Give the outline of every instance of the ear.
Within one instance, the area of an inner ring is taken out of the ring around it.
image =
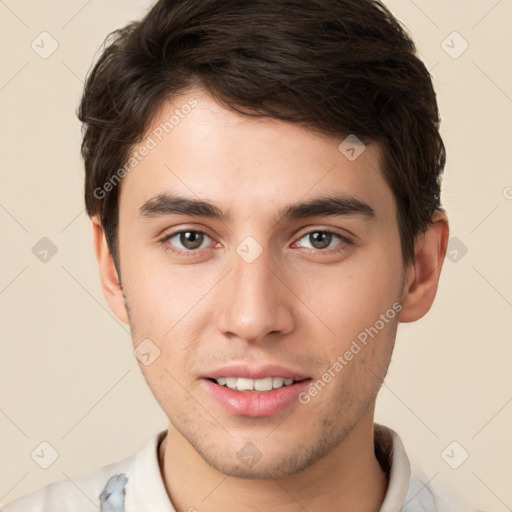
[[[93,216],[92,220],[93,236],[93,242],[95,253],[99,268],[101,282],[104,296],[111,310],[119,320],[127,324],[129,323],[123,292],[115,265],[107,243],[103,228],[98,218]]]
[[[402,309],[399,316],[399,322],[413,322],[424,316],[431,307],[436,294],[441,271],[446,252],[449,233],[448,221],[446,215],[440,211],[436,211],[426,232],[420,235],[415,242],[415,258],[407,270],[402,300]]]

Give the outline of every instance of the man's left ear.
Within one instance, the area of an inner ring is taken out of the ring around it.
[[[418,320],[428,312],[432,305],[436,294],[441,271],[446,252],[449,233],[448,220],[445,214],[440,211],[436,211],[428,228],[424,233],[417,237],[415,244],[415,258],[407,270],[402,300],[402,309],[399,316],[399,322],[410,322]]]

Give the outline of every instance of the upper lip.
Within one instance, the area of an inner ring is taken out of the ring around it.
[[[262,379],[268,377],[281,377],[291,379],[298,381],[309,378],[308,376],[296,371],[284,367],[279,365],[251,366],[238,364],[236,365],[224,366],[211,371],[204,375],[203,378],[209,378],[216,379],[222,377],[233,377],[255,379]]]

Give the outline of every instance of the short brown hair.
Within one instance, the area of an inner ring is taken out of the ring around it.
[[[242,114],[270,117],[302,125],[323,134],[342,137],[353,134],[365,142],[381,143],[384,157],[383,174],[396,199],[403,258],[406,264],[414,259],[414,237],[428,227],[435,209],[440,209],[440,184],[445,162],[445,148],[439,133],[439,114],[430,74],[416,54],[415,44],[391,13],[378,1],[358,0],[159,0],[141,21],[135,21],[107,36],[101,56],[88,75],[78,113],[83,125],[82,155],[85,163],[85,202],[88,215],[100,217],[110,249],[119,271],[117,244],[119,186],[113,186],[100,198],[97,193],[125,163],[133,146],[142,140],[156,112],[163,102],[185,92],[195,86],[201,86],[226,108]]]

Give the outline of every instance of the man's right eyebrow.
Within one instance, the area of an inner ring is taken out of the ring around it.
[[[144,203],[139,209],[139,218],[154,218],[167,215],[178,214],[192,216],[198,216],[217,219],[226,222],[230,220],[230,215],[220,209],[215,205],[207,201],[179,196],[174,194],[163,193],[153,197]]]

